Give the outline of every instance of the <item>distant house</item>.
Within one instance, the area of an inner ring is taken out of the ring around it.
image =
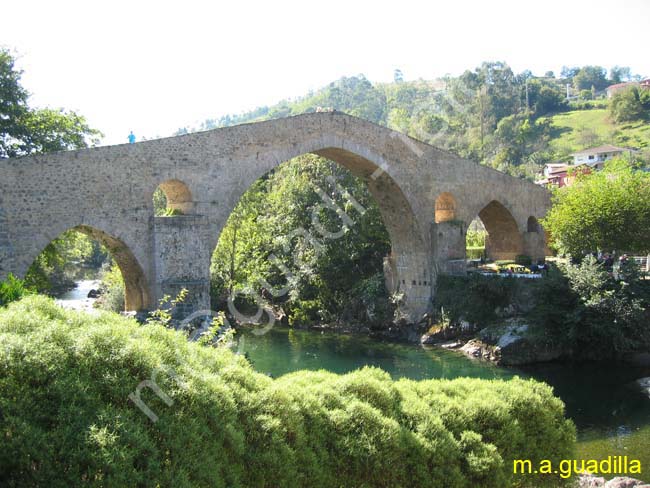
[[[564,163],[550,163],[544,166],[544,178],[535,181],[536,184],[543,186],[550,187],[552,186],[561,188],[572,184],[577,174],[586,174],[592,172],[592,167],[585,164],[575,165]]]
[[[633,86],[639,86],[639,82],[622,82],[624,83],[620,83],[612,85],[606,88],[607,98],[612,98],[614,94],[620,91],[624,90]]]
[[[550,186],[563,187],[570,184],[570,177],[568,176],[568,172],[570,165],[566,163],[549,163],[544,166],[542,179],[535,181],[535,183],[544,186]]]
[[[588,149],[571,154],[574,165],[586,164],[597,169],[602,169],[605,161],[624,154],[631,154],[633,150],[626,148],[617,147],[612,145],[605,145]]]
[[[635,81],[631,82],[625,82],[612,85],[606,88],[607,98],[611,98],[616,93],[622,90],[629,88],[633,86],[637,86],[643,89],[650,89],[650,79],[646,79],[639,82]]]
[[[584,174],[602,169],[606,161],[626,153],[632,154],[633,150],[626,148],[622,148],[611,145],[605,145],[571,154],[573,158],[573,163],[561,163],[559,162],[546,164],[543,170],[543,178],[539,179],[535,183],[540,185],[562,187],[571,185],[576,175],[580,173]]]

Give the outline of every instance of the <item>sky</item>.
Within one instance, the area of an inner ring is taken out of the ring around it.
[[[373,1],[351,0],[305,1],[187,0],[171,2],[165,0],[1,1],[0,46],[11,49],[17,57],[17,66],[24,71],[22,82],[31,94],[30,106],[74,109],[105,134],[102,144],[125,143],[131,129],[138,139],[169,136],[182,126],[195,126],[205,119],[242,112],[306,94],[339,78],[362,73],[373,82],[391,81],[396,68],[401,69],[406,80],[459,74],[486,61],[506,61],[516,73],[528,69],[539,76],[552,69],[557,75],[563,65],[630,66],[634,73],[650,76],[650,57],[647,52],[647,31],[650,24],[650,0],[638,0],[452,1]]]

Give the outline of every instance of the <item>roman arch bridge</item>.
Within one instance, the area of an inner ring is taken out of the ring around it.
[[[338,112],[314,113],[144,142],[24,157],[0,161],[0,280],[12,273],[21,277],[46,245],[65,231],[73,228],[88,234],[107,246],[121,270],[126,286],[126,310],[153,308],[163,294],[174,294],[183,287],[189,290],[188,307],[210,309],[209,282],[210,257],[231,211],[251,184],[281,163],[305,153],[314,153],[339,163],[364,180],[378,204],[392,243],[392,252],[383,262],[389,288],[403,292],[408,313],[414,319],[429,309],[438,273],[464,271],[456,266],[465,256],[465,236],[468,224],[479,215],[489,234],[487,253],[500,260],[522,254],[537,258],[544,256],[545,238],[536,220],[544,215],[549,205],[549,194],[541,187],[463,159],[383,127]],[[182,215],[155,218],[152,197],[157,186],[165,192],[169,207],[182,211]]]

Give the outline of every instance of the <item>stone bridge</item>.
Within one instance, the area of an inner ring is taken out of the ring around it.
[[[464,272],[465,238],[468,224],[478,215],[489,233],[487,251],[495,259],[509,259],[521,254],[540,259],[545,253],[545,237],[537,222],[549,207],[549,195],[543,188],[461,158],[388,129],[345,114],[330,112],[316,113],[137,143],[31,156],[0,161],[0,280],[12,272],[21,277],[46,245],[66,230],[78,229],[106,245],[120,268],[126,285],[126,310],[139,310],[155,307],[159,298],[185,288],[189,290],[187,308],[210,309],[210,258],[228,217],[244,192],[259,178],[287,160],[311,152],[337,162],[365,180],[380,209],[392,242],[392,252],[383,262],[389,288],[403,292],[409,317],[416,319],[429,309],[438,273]],[[183,215],[155,218],[152,196],[158,186],[165,192],[169,207],[181,210]]]

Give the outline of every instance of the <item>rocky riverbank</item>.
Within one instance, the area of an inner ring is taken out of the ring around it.
[[[625,477],[617,477],[607,481],[605,478],[592,475],[581,475],[578,479],[577,487],[580,488],[650,488],[650,484],[644,482],[636,479]]]
[[[575,352],[564,348],[548,340],[539,327],[530,325],[518,319],[506,319],[503,325],[486,327],[469,335],[461,330],[455,334],[448,332],[444,334],[436,333],[424,333],[419,340],[422,344],[445,348],[458,350],[470,357],[490,361],[503,366],[514,366],[563,360],[576,360]],[[619,354],[612,358],[607,358],[642,366],[650,366],[650,353],[630,353],[628,354]],[[588,354],[582,353],[576,358],[599,359],[592,357]],[[647,389],[650,393],[650,382]]]

